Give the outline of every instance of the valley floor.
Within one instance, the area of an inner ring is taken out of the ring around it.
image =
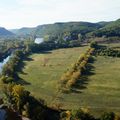
[[[59,104],[61,108],[68,109],[74,109],[79,108],[81,107],[90,109],[91,112],[95,114],[105,111],[113,111],[117,112],[120,111],[120,58],[103,57],[101,56],[95,57],[95,59],[94,63],[91,63],[92,68],[91,70],[91,74],[88,75],[84,81],[84,82],[79,81],[77,88],[71,93],[65,94],[57,92],[57,89],[61,75],[67,70],[67,68],[71,67],[71,64],[75,62],[81,54],[85,52],[88,47],[80,47],[78,48],[60,49],[39,54],[34,54],[30,56],[29,60],[25,61],[24,60],[25,66],[23,72],[19,74],[20,78],[28,83],[25,85],[26,89],[30,91],[33,95],[39,98],[39,97],[45,99],[45,100],[49,106],[51,106],[55,104]]]

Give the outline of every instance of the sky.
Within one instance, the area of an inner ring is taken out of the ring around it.
[[[25,27],[34,27],[38,25],[52,23],[59,22],[78,21],[98,22],[99,21],[111,21],[120,18],[120,0],[0,0],[0,26],[5,28],[10,29]]]

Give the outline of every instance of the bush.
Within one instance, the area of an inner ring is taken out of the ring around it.
[[[93,48],[97,48],[97,42],[96,41],[93,41],[90,43],[90,47]]]
[[[116,50],[112,48],[105,47],[101,46],[101,47],[98,48],[100,49],[95,49],[95,52],[94,52],[96,55],[105,56],[118,57],[120,57],[120,50]]]
[[[80,109],[78,110],[66,111],[61,113],[60,116],[61,120],[95,120],[95,118],[91,115],[88,113],[84,112]]]
[[[100,120],[114,120],[115,116],[116,115],[112,112],[108,112],[110,113],[105,113],[101,116]]]
[[[12,83],[14,80],[14,78],[12,77],[2,76],[0,79],[2,82],[7,84],[8,83]]]

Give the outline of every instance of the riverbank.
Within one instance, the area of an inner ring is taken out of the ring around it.
[[[8,50],[3,53],[0,53],[0,62],[1,62],[11,54],[12,53]]]
[[[4,65],[8,62],[11,56],[10,54],[8,57],[7,55],[7,57],[3,59],[4,60],[0,62],[0,74],[2,71],[2,69]]]

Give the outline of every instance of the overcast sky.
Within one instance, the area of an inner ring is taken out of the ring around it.
[[[88,21],[92,22],[105,21],[111,21],[120,18],[120,0],[0,0],[0,25],[9,29],[14,28],[27,27],[31,27],[43,24],[58,22],[77,21]]]

